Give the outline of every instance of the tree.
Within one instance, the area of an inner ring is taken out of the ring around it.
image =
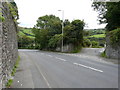
[[[97,10],[99,13],[99,19],[100,23],[107,23],[106,28],[109,32],[110,31],[116,29],[120,27],[120,1],[118,2],[105,2],[107,3],[103,2],[96,2],[98,3],[94,2],[92,5],[96,11]]]
[[[107,29],[106,36],[106,46],[105,53],[107,57],[115,58],[119,59],[120,58],[116,55],[115,57],[113,54],[113,53],[120,52],[119,48],[120,44],[119,46],[120,40],[119,41],[120,33],[120,28],[119,30],[120,26],[120,1],[118,2],[110,2],[104,3],[104,5],[100,3],[93,3],[94,10],[95,9],[100,12],[99,17],[101,14],[101,18],[100,19],[104,21],[101,23],[107,23],[106,28]],[[103,8],[99,8],[103,6],[104,6]],[[111,53],[109,52],[110,50],[111,52]]]
[[[67,44],[73,43],[72,44],[77,41],[77,40],[74,34],[74,28],[72,24],[68,25],[67,24],[64,28],[64,45]]]
[[[18,39],[18,47],[21,48],[33,48],[34,40],[33,38],[29,38],[29,37],[25,35],[21,36],[19,34]]]
[[[64,34],[62,37],[62,24],[61,26],[62,21],[57,17],[53,15],[46,15],[38,18],[36,26],[34,26],[33,31],[33,32],[35,35],[35,40],[37,44],[39,44],[40,49],[56,49],[56,47],[61,47],[61,42],[63,37],[64,41],[63,39],[64,43],[64,45],[73,44],[75,47],[79,47],[81,42],[82,45],[83,37],[83,32],[84,22],[80,20],[75,20],[71,22],[69,20],[65,20],[64,23]]]
[[[47,49],[47,46],[49,38],[48,34],[48,30],[42,29],[38,30],[40,29],[35,29],[34,27],[33,32],[35,35],[35,39],[36,43],[35,41],[36,45],[40,46],[39,47],[39,49]]]
[[[49,40],[54,36],[57,34],[61,34],[61,28],[62,30],[61,22],[59,18],[53,15],[46,15],[38,18],[36,26],[34,26],[33,31],[33,32],[35,35],[35,39],[37,44],[39,44],[40,48],[41,49],[45,49],[49,48],[48,43],[49,45]]]
[[[81,43],[82,45],[83,39],[83,31],[84,25],[85,25],[83,21],[79,20],[76,20],[72,21],[71,25],[72,24],[74,28],[74,33],[73,31],[75,38],[78,40],[74,43],[78,45]]]
[[[64,43],[67,44],[72,44],[76,47],[78,47],[82,45],[83,39],[83,34],[84,22],[80,20],[75,20],[71,22],[71,24],[66,25],[64,28]]]
[[[53,50],[57,48],[57,47],[61,47],[62,37],[63,37],[62,34],[56,34],[56,35],[52,37],[49,41],[48,45],[49,49],[52,49]]]
[[[70,25],[70,21],[67,19],[65,19],[64,23],[64,27],[68,25]]]
[[[60,18],[53,15],[46,15],[42,17],[40,17],[38,18],[36,26],[38,29],[44,29],[49,31],[49,35],[51,36],[55,36],[54,35],[59,33],[60,35],[61,31],[61,27],[62,28],[60,19],[58,19]]]

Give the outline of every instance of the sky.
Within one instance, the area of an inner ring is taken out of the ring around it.
[[[19,26],[26,27],[30,27],[32,28],[35,24],[36,26],[36,22],[39,16],[40,17],[46,15],[50,15],[52,14],[58,17],[62,20],[62,12],[58,11],[59,10],[64,10],[64,19],[70,19],[68,20],[72,21],[76,19],[84,20],[84,21],[86,24],[85,29],[92,29],[103,28],[106,26],[104,25],[99,25],[99,21],[97,21],[98,17],[96,16],[98,16],[98,12],[94,11],[92,7],[91,8],[92,0],[21,0],[23,1],[19,0],[14,0],[16,3],[18,7],[19,17],[19,18],[18,22],[20,23]]]

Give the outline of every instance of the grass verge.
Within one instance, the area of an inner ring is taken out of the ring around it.
[[[12,71],[11,76],[14,76],[16,72],[16,70],[18,67],[20,59],[20,56],[18,56],[18,58]]]
[[[102,52],[100,56],[106,58],[107,58],[105,51],[103,52]]]
[[[12,76],[14,76],[16,72],[17,67],[18,69],[20,58],[20,56],[18,56],[18,59],[17,59],[13,69],[11,75]],[[9,79],[6,85],[7,89],[8,88],[12,85],[13,81],[13,79]]]
[[[7,89],[8,88],[12,85],[13,81],[12,79],[9,79],[6,85]]]

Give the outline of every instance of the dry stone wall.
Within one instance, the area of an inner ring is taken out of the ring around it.
[[[108,58],[119,59],[120,59],[120,45],[117,44],[113,47],[110,42],[110,36],[111,35],[107,34],[106,39],[106,55]],[[119,43],[120,43],[120,42],[119,41]]]
[[[3,17],[6,19],[2,22],[0,22],[0,88],[4,88],[5,86],[5,85],[10,78],[12,78],[11,75],[12,70],[17,59],[18,55],[17,35],[16,32],[17,34],[17,26],[13,19],[12,13],[11,15],[8,5],[7,4],[7,3],[3,2],[5,3],[0,3],[0,7],[2,10]]]

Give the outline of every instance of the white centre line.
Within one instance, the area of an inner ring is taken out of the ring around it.
[[[53,57],[52,55],[48,55],[46,56]]]
[[[83,64],[73,63],[73,64],[81,66],[95,71],[102,72],[103,72],[103,71],[95,68],[84,65]]]
[[[61,58],[55,57],[55,58],[60,60],[63,61],[68,61],[66,60]]]

